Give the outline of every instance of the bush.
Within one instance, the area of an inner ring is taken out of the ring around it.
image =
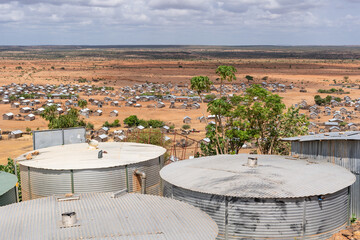
[[[187,124],[186,124],[181,127],[185,130],[192,128],[191,127],[191,126]]]
[[[117,119],[112,122],[114,123],[109,123],[107,120],[103,125],[103,127],[120,127],[121,125],[119,120]]]
[[[128,126],[130,127],[137,126],[139,125],[140,121],[136,115],[132,115],[124,119],[123,123]]]
[[[207,94],[209,95],[205,95],[205,99],[211,101],[215,99],[216,97],[216,95],[214,94]]]
[[[32,131],[31,128],[27,127],[26,128],[26,132],[28,132],[28,133]]]
[[[94,125],[92,123],[88,122],[86,126],[86,129],[93,130],[94,129]]]
[[[148,125],[152,127],[153,128],[160,128],[164,126],[166,124],[162,121],[160,120],[156,120],[150,119],[152,120],[147,121]]]

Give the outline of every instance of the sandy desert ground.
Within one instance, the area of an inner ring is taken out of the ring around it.
[[[22,57],[21,52],[14,53],[4,52],[0,54],[0,86],[13,83],[54,84],[93,84],[99,86],[111,86],[117,89],[126,85],[130,86],[146,82],[159,83],[175,83],[182,84],[189,83],[189,79],[194,76],[201,75],[209,76],[212,81],[217,84],[215,70],[219,65],[231,65],[237,68],[237,80],[232,83],[246,82],[245,75],[253,75],[256,83],[261,83],[263,77],[268,76],[267,83],[276,82],[288,85],[292,82],[295,88],[278,94],[283,97],[287,107],[305,100],[311,105],[315,103],[313,99],[319,89],[341,88],[348,92],[352,99],[360,97],[360,59],[317,59],[285,58],[224,58],[218,57],[202,59],[154,59],[137,57],[124,59],[116,59],[101,57],[72,56],[53,59],[45,57],[37,58]],[[131,115],[136,115],[140,118],[147,119],[160,119],[179,128],[183,125],[182,118],[189,115],[193,120],[191,127],[200,130],[200,133],[194,133],[192,137],[200,139],[205,135],[204,123],[200,123],[196,118],[202,116],[202,110],[168,109],[169,102],[166,107],[161,109],[156,109],[125,107],[117,108],[119,112],[119,117],[109,117],[109,112],[116,108],[106,105],[102,108],[104,115],[97,117],[93,116],[86,120],[94,124],[96,129],[102,126],[105,121],[111,122],[118,118],[122,124],[123,119]],[[8,157],[16,157],[22,153],[32,149],[31,136],[25,135],[24,137],[14,140],[7,140],[7,136],[1,141],[0,150],[0,164],[5,164]],[[20,121],[7,121],[0,119],[0,128],[4,131],[20,129],[24,131],[27,127],[33,130],[40,129],[47,129],[47,122],[39,117],[34,121],[30,122]],[[0,104],[0,114],[12,111],[16,114],[18,110],[11,109],[9,104]],[[90,83],[78,83],[78,78],[85,78]],[[322,122],[329,118],[322,117],[314,122]],[[95,99],[103,100],[103,96],[95,96]],[[307,89],[306,93],[299,92],[301,88]],[[360,123],[360,119],[355,118],[353,123]],[[342,98],[345,95],[331,94]],[[318,94],[324,97],[330,94]],[[344,76],[349,77],[345,82]],[[333,85],[335,80],[338,85]],[[150,104],[145,102],[143,106]]]

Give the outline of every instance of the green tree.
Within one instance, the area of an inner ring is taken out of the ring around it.
[[[190,81],[191,85],[190,86],[191,89],[197,92],[197,93],[200,98],[202,105],[204,104],[203,99],[201,95],[202,92],[209,92],[210,90],[211,85],[213,84],[209,79],[207,76],[194,76]],[[206,123],[207,123],[207,119],[203,110],[202,108],[202,113]]]
[[[124,121],[123,121],[125,125],[127,125],[129,127],[138,126],[140,123],[140,121],[136,115],[132,115],[124,119]]]
[[[222,65],[216,69],[216,73],[219,77],[220,75],[220,98],[222,95],[222,85],[224,80],[226,80],[230,82],[233,80],[236,80],[235,72],[236,74],[237,70],[232,66]]]
[[[207,131],[206,136],[210,141],[200,146],[205,155],[224,154],[237,154],[245,142],[254,141],[262,154],[286,153],[289,149],[288,144],[280,141],[282,137],[288,137],[305,134],[309,123],[305,115],[300,114],[298,109],[292,107],[286,110],[286,106],[282,101],[281,97],[266,90],[258,85],[254,85],[247,89],[244,95],[231,97],[228,101],[225,97],[213,101],[208,104],[208,111],[215,116],[215,123],[207,125]]]
[[[86,108],[87,104],[88,104],[86,100],[84,99],[79,99],[78,101],[78,105],[81,109]]]
[[[301,115],[298,108],[291,107],[285,113],[286,107],[282,100],[282,98],[276,94],[273,94],[258,85],[253,85],[252,87],[248,88],[242,100],[244,104],[238,105],[237,109],[242,113],[248,123],[249,131],[256,143],[259,149],[262,154],[270,154],[281,153],[281,146],[283,145],[280,138],[305,134],[308,130],[307,127],[309,124],[308,120],[305,115]]]
[[[55,105],[51,105],[53,106],[46,107],[42,114],[41,113],[41,117],[50,122],[49,123],[48,125],[49,129],[66,128],[84,126],[87,124],[83,121],[84,120],[79,118],[79,112],[76,108],[72,108],[66,113],[68,114],[60,115],[57,111],[57,106]]]

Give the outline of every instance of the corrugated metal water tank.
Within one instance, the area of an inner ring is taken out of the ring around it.
[[[238,155],[220,155],[200,158],[173,163],[163,168],[160,173],[164,183],[164,196],[183,201],[198,207],[210,215],[218,225],[219,229],[218,239],[325,239],[346,226],[349,219],[349,193],[348,188],[355,180],[355,176],[345,169],[329,163],[312,160],[302,160],[269,155],[254,155],[240,154]],[[248,163],[254,163],[257,159],[257,165],[252,166]]]
[[[111,192],[126,189],[130,192],[140,192],[141,188],[141,181],[140,177],[134,174],[135,169],[146,173],[146,191],[148,194],[159,195],[161,192],[159,172],[164,160],[165,149],[161,147],[147,144],[120,142],[110,142],[108,143],[99,143],[98,149],[91,149],[87,143],[73,144],[56,146],[40,149],[38,155],[33,155],[31,160],[26,160],[26,156],[35,152],[32,151],[21,156],[16,160],[20,166],[20,175],[22,183],[22,194],[23,200],[33,199],[48,196],[55,194],[96,192]],[[102,150],[102,158],[98,157],[100,150]]]
[[[16,185],[18,181],[17,177],[13,174],[8,173],[6,172],[0,171],[0,206],[2,206],[17,202],[16,187]]]
[[[128,194],[94,193],[55,196],[32,200],[10,205],[0,208],[0,239],[22,239],[27,240],[50,239],[90,239],[155,240],[208,240],[215,239],[218,232],[216,224],[207,214],[188,204],[162,197],[134,193]]]
[[[291,142],[291,151],[292,155],[298,155],[301,157],[307,157],[327,161],[346,168],[352,172],[356,177],[355,183],[350,187],[351,205],[351,214],[360,219],[360,131],[349,131],[347,132],[340,132],[326,133],[304,136],[288,138],[282,140]]]

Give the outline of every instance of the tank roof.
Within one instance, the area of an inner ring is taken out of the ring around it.
[[[15,187],[15,186],[18,181],[17,176],[13,174],[1,171],[0,172],[0,196],[7,192],[11,189]]]
[[[176,186],[198,192],[210,194],[229,196],[244,198],[295,198],[322,195],[334,193],[351,185],[355,180],[355,176],[344,168],[330,163],[316,161],[311,159],[303,160],[288,157],[271,155],[256,155],[241,154],[237,155],[220,155],[198,158],[172,163],[161,170],[160,175],[167,182]],[[259,166],[251,167],[247,165],[248,157],[257,157]]]
[[[63,196],[54,196],[13,204],[0,208],[0,239],[124,239],[154,239],[185,240],[192,239],[196,240],[215,239],[218,232],[217,225],[207,214],[188,204],[175,200],[157,196],[137,194],[126,194],[111,198],[112,193],[86,193],[88,194],[75,195],[67,199]],[[64,226],[62,222],[62,213],[75,212],[77,221],[70,227]]]
[[[360,140],[360,131],[348,131],[344,132],[332,132],[317,134],[313,135],[309,135],[294,137],[284,138],[281,140],[286,141],[301,141],[299,142],[308,141],[316,141],[335,140]]]
[[[35,151],[27,152],[16,159],[20,165],[37,168],[57,170],[93,169],[121,166],[142,162],[159,157],[166,152],[165,148],[153,145],[128,142],[110,142],[106,143],[99,143],[98,149],[89,149],[89,145],[86,143],[62,145],[35,150],[39,151],[39,155],[34,155],[31,160],[26,160],[26,155]],[[102,158],[98,158],[98,152],[101,150],[108,152],[104,153]]]

